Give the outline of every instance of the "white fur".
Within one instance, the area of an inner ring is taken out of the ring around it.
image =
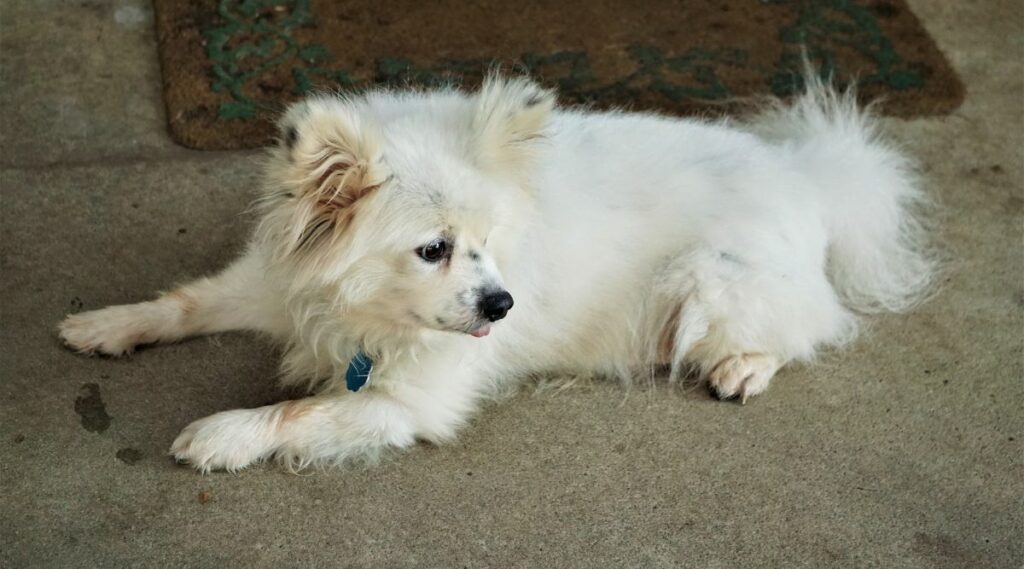
[[[181,288],[155,301],[69,316],[59,330],[66,343],[81,351],[121,354],[140,343],[178,340],[189,335],[241,328],[267,332],[285,343],[284,381],[310,385],[317,395],[258,409],[223,412],[190,424],[174,443],[170,452],[200,469],[236,469],[272,456],[294,468],[378,455],[383,450],[452,439],[483,399],[502,386],[538,372],[581,373],[635,379],[664,364],[673,380],[695,368],[721,396],[746,398],[763,391],[778,368],[793,360],[809,360],[819,348],[848,342],[857,332],[853,311],[906,310],[928,292],[935,270],[914,211],[923,198],[906,157],[881,141],[873,117],[858,108],[853,97],[810,79],[808,92],[789,106],[777,104],[746,123],[729,124],[637,114],[555,110],[552,95],[526,80],[493,78],[474,96],[451,90],[422,93],[373,92],[357,98],[317,97],[294,106],[282,120],[282,140],[268,159],[266,190],[258,205],[263,218],[244,256],[219,275]],[[487,330],[476,305],[483,290],[510,290],[516,304],[485,339],[465,334]],[[344,375],[351,358],[361,350],[376,359],[369,386],[356,393],[345,390]],[[421,260],[416,249],[440,237],[453,244],[450,258],[436,264]]]

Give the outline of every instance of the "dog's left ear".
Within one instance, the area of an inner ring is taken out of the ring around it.
[[[338,237],[352,219],[359,202],[379,188],[389,175],[381,156],[380,135],[372,115],[361,101],[332,97],[315,97],[291,107],[281,122],[281,142],[278,151],[284,158],[279,162],[278,177],[280,186],[288,189],[293,201],[293,217],[289,222],[293,252],[307,248],[330,237]]]
[[[473,121],[474,132],[477,138],[478,159],[481,166],[487,169],[495,169],[518,177],[527,165],[538,143],[544,136],[555,102],[555,94],[525,78],[503,78],[492,74],[485,81],[476,97],[476,105]]]

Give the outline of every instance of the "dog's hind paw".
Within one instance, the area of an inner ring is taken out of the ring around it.
[[[779,362],[775,357],[765,354],[742,354],[728,357],[719,362],[712,370],[708,377],[709,385],[720,399],[727,399],[738,397],[741,403],[745,403],[748,397],[759,394],[767,388],[771,379],[780,366]]]

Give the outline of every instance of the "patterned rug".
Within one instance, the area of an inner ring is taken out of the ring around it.
[[[733,111],[737,99],[766,93],[784,97],[801,89],[800,66],[804,51],[821,72],[845,82],[855,79],[864,100],[882,97],[882,112],[904,117],[949,113],[964,97],[964,86],[903,0],[647,0],[630,5],[619,0],[535,0],[527,3],[486,0],[155,0],[159,45],[170,131],[177,142],[197,149],[230,149],[263,146],[274,140],[273,120],[286,103],[314,90],[359,89],[374,85],[431,86],[453,83],[472,88],[493,65],[527,73],[558,90],[563,104],[587,104],[597,108],[623,107],[677,114],[718,114]]]

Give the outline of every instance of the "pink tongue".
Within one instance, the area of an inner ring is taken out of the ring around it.
[[[487,336],[490,332],[490,328],[491,328],[490,324],[486,324],[471,332],[471,335],[475,337],[480,338]]]

